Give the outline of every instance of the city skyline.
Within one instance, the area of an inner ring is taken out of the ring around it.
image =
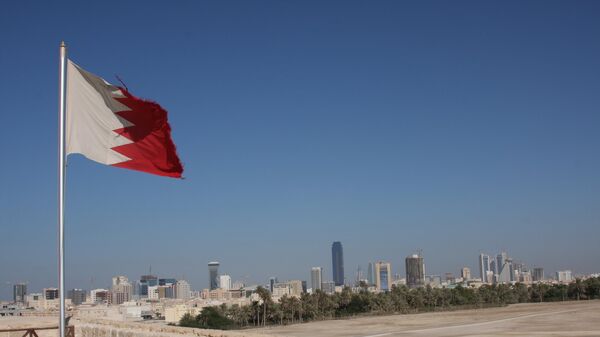
[[[8,2],[2,5],[0,43],[9,47],[0,57],[5,81],[0,82],[5,130],[1,134],[0,148],[7,158],[0,168],[0,298],[10,299],[13,282],[28,281],[30,290],[57,285],[56,185],[57,50],[61,40],[68,42],[70,57],[82,67],[116,84],[115,73],[141,97],[156,100],[168,111],[174,139],[186,170],[185,180],[175,181],[98,165],[75,155],[69,158],[66,198],[66,288],[90,288],[91,283],[103,286],[113,275],[144,275],[149,264],[158,275],[188,279],[195,288],[208,283],[207,263],[215,260],[234,278],[263,283],[265,278],[306,279],[309,268],[322,265],[324,281],[331,281],[330,242],[343,241],[346,280],[359,264],[366,270],[368,261],[386,261],[401,275],[406,255],[423,249],[428,274],[458,273],[466,265],[477,276],[477,254],[506,251],[533,266],[543,266],[547,275],[566,268],[581,274],[597,272],[600,253],[600,178],[598,93],[600,89],[599,2],[533,2],[442,2],[434,6],[424,2],[220,2],[148,3],[144,5],[109,1],[101,3]],[[90,25],[85,14],[92,12],[107,25]]]
[[[112,289],[123,280],[127,283],[130,288],[140,287],[139,294],[143,296],[148,296],[148,286],[154,286],[163,285],[167,282],[174,284],[179,281],[185,281],[188,287],[197,291],[204,289],[214,290],[220,288],[228,290],[233,282],[243,282],[247,285],[259,285],[271,290],[272,283],[281,280],[299,279],[312,286],[318,274],[318,284],[330,283],[335,286],[333,279],[326,276],[328,269],[322,266],[312,266],[305,277],[268,276],[263,279],[250,279],[229,275],[236,275],[235,271],[231,272],[226,267],[223,274],[219,272],[220,262],[210,261],[208,265],[208,276],[209,281],[205,284],[192,282],[189,278],[184,279],[164,278],[171,275],[165,275],[157,273],[153,275],[145,274],[139,275],[140,283],[135,283],[139,276],[132,275],[131,281],[127,280],[130,275],[126,273],[108,278],[107,283],[96,286],[92,284],[88,287],[67,287],[67,291],[83,289],[88,291],[94,289]],[[402,265],[395,265],[389,261],[381,260],[376,260],[365,263],[367,267],[372,263],[374,268],[372,285],[377,287],[377,270],[375,265],[380,264],[387,265],[383,290],[389,290],[397,275],[401,275],[409,287],[426,285],[427,281],[422,277],[442,277],[442,275],[454,274],[461,275],[465,269],[477,271],[476,277],[480,278],[481,272],[481,257],[486,256],[492,258],[492,265],[497,263],[498,259],[508,259],[512,264],[513,258],[503,251],[496,255],[480,253],[476,258],[477,262],[474,268],[468,264],[463,264],[457,271],[449,270],[431,272],[423,268],[421,274],[417,274],[422,283],[413,284],[409,278],[405,278],[408,274],[406,269],[411,259],[419,259],[414,268],[419,268],[418,265],[424,266],[424,260],[423,252],[419,250],[419,254],[411,254],[404,258]],[[567,266],[560,269],[552,270],[533,264],[517,262],[522,266],[527,268],[531,281],[536,281],[536,268],[542,276],[546,275],[550,280],[562,273],[567,272],[574,277],[578,275],[597,273],[597,270],[586,273],[579,272]],[[31,293],[50,287],[47,283],[40,288],[31,288],[29,280],[25,282],[6,282],[7,288],[10,288],[12,297],[17,286],[24,286],[27,292]],[[501,282],[519,282],[512,279],[512,265],[511,267],[511,278],[507,279],[501,278],[502,273],[493,266],[492,277],[483,281],[488,283]],[[346,277],[346,285],[353,285],[357,281],[352,277]],[[221,284],[223,277],[227,280],[228,286],[224,288]],[[368,274],[363,274],[364,280],[368,279]],[[214,278],[216,283],[209,284]],[[339,240],[333,243],[342,244]],[[112,279],[112,286],[108,281]],[[5,300],[1,295],[0,300]]]

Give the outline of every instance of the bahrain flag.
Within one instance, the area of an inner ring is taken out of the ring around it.
[[[126,88],[112,85],[101,78],[84,70],[69,59],[67,63],[66,108],[66,154],[78,153],[98,163],[145,172],[158,175],[176,178],[182,178],[183,168],[171,137],[171,130],[167,117],[167,112],[159,104],[133,96]]]

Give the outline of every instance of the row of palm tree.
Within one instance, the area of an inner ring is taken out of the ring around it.
[[[196,317],[186,316],[179,324],[183,326],[200,326],[208,328],[239,328],[300,323],[308,321],[331,319],[359,315],[377,314],[410,313],[499,306],[516,303],[594,299],[600,299],[600,277],[583,280],[579,279],[569,284],[550,284],[540,283],[529,286],[521,283],[514,284],[484,285],[478,288],[470,288],[459,286],[452,288],[433,288],[429,286],[411,289],[403,285],[395,286],[388,292],[373,293],[363,289],[355,293],[347,286],[339,293],[327,294],[319,290],[311,294],[305,293],[299,297],[287,296],[281,297],[278,302],[274,302],[269,291],[261,286],[256,291],[260,299],[245,306],[233,305],[228,307],[224,305],[204,311]]]

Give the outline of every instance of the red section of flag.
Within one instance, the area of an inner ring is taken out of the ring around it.
[[[171,129],[167,117],[167,112],[157,103],[141,99],[131,95],[125,88],[120,88],[125,98],[114,98],[132,110],[115,113],[130,122],[133,126],[115,130],[115,132],[133,141],[134,143],[118,146],[111,149],[131,159],[127,161],[115,164],[113,166],[146,172],[158,175],[178,178],[182,177],[183,167],[177,154],[175,145],[171,138]]]

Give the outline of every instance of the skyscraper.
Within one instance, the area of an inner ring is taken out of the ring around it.
[[[269,289],[271,293],[273,293],[274,285],[279,282],[278,281],[277,277],[270,277],[269,280]]]
[[[374,264],[375,270],[375,283],[377,290],[386,291],[390,289],[391,281],[391,263],[381,261]]]
[[[544,269],[539,267],[537,267],[533,269],[533,273],[532,277],[533,281],[543,281],[545,277],[544,274]]]
[[[367,280],[370,286],[375,284],[375,274],[374,265],[373,261],[368,263]]]
[[[335,286],[344,286],[344,267],[343,252],[343,248],[341,242],[337,241],[332,243],[332,265],[333,279]]]
[[[479,255],[479,269],[481,281],[484,283],[492,283],[493,280],[488,279],[488,273],[491,269],[490,262],[490,256],[483,253]]]
[[[415,254],[409,256],[405,258],[406,274],[406,281],[408,286],[412,288],[424,286],[424,260],[422,256]]]
[[[16,303],[23,303],[25,302],[25,298],[27,294],[27,284],[23,283],[18,283],[13,285],[13,301]]]
[[[355,286],[359,286],[361,281],[363,281],[364,277],[363,278],[363,273],[361,268],[360,265],[357,268],[356,274],[355,285]]]
[[[219,276],[219,287],[224,290],[230,290],[232,287],[232,281],[230,276],[225,274]]]
[[[133,287],[126,276],[116,276],[112,279],[113,281],[111,291],[112,300],[112,304],[121,304],[130,301],[132,297],[133,293]]]
[[[218,274],[219,262],[210,262],[208,263],[209,275],[209,284],[210,290],[218,289],[219,285]]]
[[[496,256],[496,260],[497,280],[498,283],[509,283],[514,280],[514,272],[512,263],[512,259],[509,258],[506,252],[502,252]]]
[[[187,281],[183,280],[178,280],[175,286],[175,297],[179,299],[190,299],[191,289],[190,285]]]
[[[173,278],[162,278],[158,280],[158,285],[163,286],[173,285],[176,284],[177,280]]]
[[[154,275],[142,275],[139,282],[139,293],[140,297],[147,297],[148,295],[148,287],[158,286],[158,277]]]
[[[322,267],[313,267],[311,270],[311,285],[313,293],[317,290],[321,290],[322,280]]]

